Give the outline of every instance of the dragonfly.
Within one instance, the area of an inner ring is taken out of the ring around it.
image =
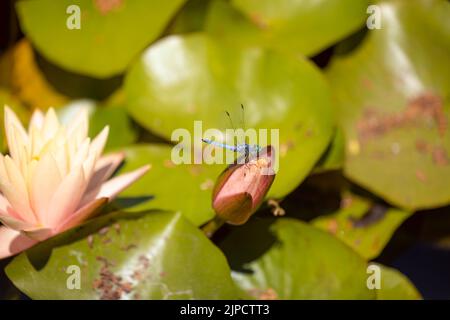
[[[209,144],[235,152],[239,155],[244,157],[246,164],[251,157],[258,156],[262,149],[262,147],[258,145],[254,145],[245,143],[242,144],[232,145],[208,139],[202,139],[203,142]],[[242,117],[243,124],[244,126],[244,131],[245,129],[244,107],[241,103]],[[228,111],[226,111],[226,114],[230,120],[231,126],[235,129],[230,115]]]

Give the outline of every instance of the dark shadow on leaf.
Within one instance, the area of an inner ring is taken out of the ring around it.
[[[309,221],[319,216],[323,216],[335,213],[340,207],[342,197],[341,195],[341,191],[348,183],[342,175],[341,171],[328,171],[310,176],[281,202],[281,206],[285,211],[287,217],[299,219],[303,221]]]
[[[154,199],[155,198],[152,194],[147,196],[126,197],[122,197],[118,198],[114,201],[114,205],[120,208],[124,209],[139,205],[146,202]]]
[[[226,225],[222,228],[214,235],[213,240],[225,254],[232,270],[247,273],[252,272],[245,265],[257,259],[266,253],[277,241],[277,240],[270,230],[271,225],[275,222],[276,218],[261,218],[257,216],[254,216],[245,224],[241,226],[236,226]]]
[[[336,45],[333,53],[336,55],[341,56],[352,54],[353,51],[357,49],[367,36],[368,34],[368,30],[366,26],[365,26],[353,34],[352,34],[342,41],[337,45]]]
[[[79,74],[65,70],[52,63],[39,54],[37,51],[34,51],[36,62],[47,81],[59,92],[71,98],[86,98],[86,97],[98,100],[105,99],[120,87],[123,81],[123,75],[119,75],[104,79],[99,79],[92,77]]]

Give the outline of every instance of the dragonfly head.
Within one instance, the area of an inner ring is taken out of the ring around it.
[[[262,149],[262,147],[258,145],[254,144],[256,145],[249,145],[248,152],[249,150],[249,153],[255,154],[259,154]]]

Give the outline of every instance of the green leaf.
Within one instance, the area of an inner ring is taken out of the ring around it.
[[[284,0],[275,1],[269,0],[233,0],[230,4],[221,0],[215,0],[210,8],[206,25],[208,31],[223,41],[228,41],[235,44],[246,45],[259,45],[299,54],[314,55],[363,26],[365,20],[368,16],[366,12],[369,2],[365,0],[346,0],[306,1]]]
[[[71,71],[101,78],[108,77],[122,72],[136,55],[150,43],[157,38],[173,15],[181,6],[185,0],[176,0],[154,1],[139,0],[129,1],[121,0],[117,1],[79,0],[75,2],[71,0],[30,0],[17,2],[17,10],[22,30],[44,56],[56,64]],[[78,5],[80,12],[80,29],[69,29],[66,25],[72,23],[76,17],[76,13],[67,9],[72,5]]]
[[[343,131],[341,128],[337,128],[333,138],[325,152],[320,159],[316,165],[315,170],[314,168],[314,173],[322,173],[329,170],[334,170],[341,169],[343,165],[344,161],[345,153],[345,140]]]
[[[119,173],[133,170],[147,164],[151,164],[151,169],[141,178],[121,193],[116,205],[126,207],[130,210],[137,211],[152,208],[179,211],[195,225],[200,225],[214,217],[214,212],[211,206],[212,189],[217,178],[224,166],[192,165],[175,165],[171,160],[172,147],[168,145],[156,144],[143,144],[129,147],[123,149],[126,156],[125,164]]]
[[[188,222],[179,214],[154,212],[132,216],[130,213],[116,213],[101,217],[97,220],[42,243],[17,256],[6,268],[7,275],[20,290],[33,299],[235,299],[235,290],[225,257],[199,230]],[[74,283],[70,277],[75,272],[69,273],[71,266],[78,266],[80,270],[80,289],[69,289],[67,284]]]
[[[209,5],[212,0],[188,0],[185,4],[179,11],[173,20],[167,31],[168,34],[176,34],[194,32],[200,31],[204,29],[204,25]]]
[[[110,128],[107,144],[105,147],[105,152],[118,149],[134,143],[137,139],[138,132],[132,125],[131,120],[124,108],[120,106],[110,106],[106,107],[98,107],[90,117],[90,122],[89,135],[92,137],[96,136],[107,124]]]
[[[393,1],[380,1],[378,5],[381,11],[381,29],[370,30],[360,44],[353,50],[348,50],[348,43],[338,50],[339,54],[332,60],[328,74],[337,103],[339,123],[344,128],[346,143],[345,173],[347,177],[391,203],[409,210],[437,207],[450,203],[450,189],[447,184],[450,179],[450,135],[447,125],[449,117],[450,77],[450,21],[446,18],[450,13],[450,4],[445,1],[420,1],[411,2]]]
[[[336,212],[320,216],[312,221],[313,225],[330,233],[343,241],[366,259],[372,259],[377,257],[388,243],[393,234],[403,221],[409,217],[411,213],[393,208],[389,208],[372,203],[367,199],[348,193],[344,195],[342,203],[346,204]]]
[[[191,132],[191,142],[198,143],[202,137],[194,134],[194,120],[201,120],[203,131],[210,128],[215,128],[222,131],[231,127],[224,111],[229,110],[236,124],[241,123],[236,119],[241,119],[240,104],[245,105],[245,122],[246,128],[279,130],[280,146],[275,148],[280,156],[279,170],[268,196],[282,197],[294,189],[306,176],[327,146],[333,132],[333,118],[328,86],[319,70],[308,61],[261,48],[248,48],[244,49],[225,45],[203,34],[195,34],[186,36],[174,36],[168,37],[151,46],[131,68],[126,78],[125,86],[130,114],[143,126],[169,139],[175,129],[184,128]]]
[[[378,300],[415,300],[422,299],[421,295],[415,287],[408,278],[396,269],[377,264],[381,269],[381,286],[379,290],[376,290]]]
[[[268,249],[260,256],[245,264],[242,271],[233,271],[232,276],[240,290],[242,298],[271,299],[374,299],[376,294],[366,287],[366,262],[355,252],[340,241],[325,232],[297,220],[279,217],[270,229],[277,238]],[[261,220],[252,220],[228,239],[224,246],[233,247],[238,251],[249,249],[249,242],[257,241],[266,245],[269,239],[265,238],[252,239],[256,235],[261,236],[260,230],[265,222]]]

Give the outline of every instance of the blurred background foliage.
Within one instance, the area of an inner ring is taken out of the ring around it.
[[[450,2],[443,0],[302,0],[154,0],[10,0],[1,2],[0,103],[10,105],[26,124],[33,109],[54,106],[63,122],[79,108],[89,108],[91,136],[108,124],[111,128],[107,151],[124,151],[127,158],[120,171],[125,172],[149,162],[151,171],[106,208],[102,217],[43,243],[14,258],[0,262],[0,298],[175,299],[251,298],[258,299],[393,299],[450,298],[450,134],[448,128],[450,101]],[[193,120],[203,120],[203,128],[229,128],[225,110],[237,117],[241,103],[245,105],[247,128],[280,128],[280,170],[267,197],[282,206],[286,217],[272,217],[273,206],[264,204],[246,225],[236,227],[225,225],[210,240],[198,229],[213,218],[211,190],[224,165],[174,165],[171,161],[171,132],[178,127],[193,131]],[[82,290],[66,290],[66,269],[71,263],[83,266]],[[367,266],[375,262],[382,269],[382,290],[367,290]],[[79,5],[81,30],[66,28],[68,5]],[[371,3],[380,10],[381,29],[368,30],[366,24]],[[7,152],[2,131],[0,138],[3,152]]]

